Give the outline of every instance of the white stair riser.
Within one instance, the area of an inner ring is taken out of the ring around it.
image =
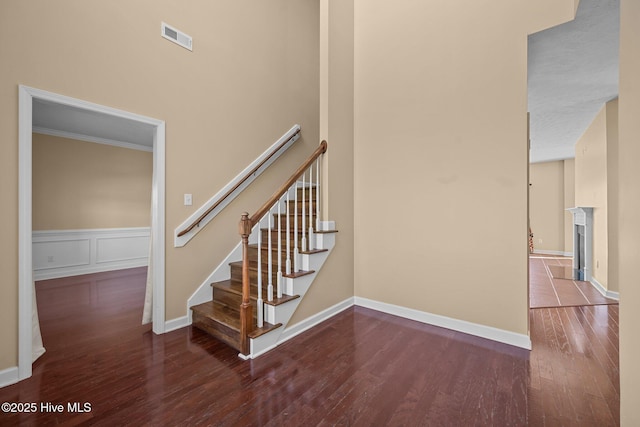
[[[310,287],[317,273],[309,275],[300,277],[295,279],[291,279],[293,283],[292,286],[292,295],[300,295],[301,299],[303,298],[307,291]]]
[[[328,249],[333,247],[335,243],[335,241],[336,233],[332,233],[326,234],[321,233],[319,234],[314,234],[316,241],[316,245],[318,249]]]
[[[296,309],[298,305],[299,297],[298,299],[290,301],[280,305],[276,306],[267,305],[265,312],[266,317],[266,321],[272,324],[283,323],[283,325],[288,322],[291,317]]]

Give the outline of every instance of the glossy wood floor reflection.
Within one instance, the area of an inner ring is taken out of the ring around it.
[[[605,297],[589,282],[568,279],[563,277],[571,277],[572,267],[572,257],[563,257],[534,255],[529,257],[530,275],[530,308],[578,306],[605,304],[617,304],[618,301]]]
[[[619,405],[620,398],[618,330],[619,305],[593,305],[591,306],[530,309],[530,324],[533,347],[530,357],[529,402],[529,425],[564,426],[616,426],[620,424]]]
[[[392,426],[558,426],[617,425],[619,395],[617,330],[618,306],[573,307],[531,310],[531,323],[534,348],[532,352],[354,306],[253,361],[241,361],[235,351],[196,329],[186,328],[156,337],[147,326],[140,326],[145,277],[143,268],[127,271],[37,283],[43,338],[48,352],[34,364],[34,377],[0,390],[0,402],[90,402],[92,411],[80,414],[0,414],[0,425],[134,425],[311,426],[315,425]]]

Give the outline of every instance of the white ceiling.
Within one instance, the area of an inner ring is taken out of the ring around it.
[[[530,122],[531,162],[556,160],[574,157],[574,146],[604,104],[618,96],[619,19],[619,0],[580,0],[575,20],[529,36],[528,83],[528,107],[531,114]]]
[[[146,151],[153,151],[153,126],[131,120],[102,113],[85,110],[65,105],[34,99],[33,104],[33,131],[35,132],[112,145]]]

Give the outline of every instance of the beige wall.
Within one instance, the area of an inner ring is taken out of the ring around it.
[[[526,24],[530,34],[546,29],[559,24],[559,18],[563,23],[572,20],[575,16],[580,0],[556,1],[558,0],[532,0],[524,3],[531,9],[527,14],[527,22]]]
[[[2,2],[0,6],[0,144],[0,183],[0,225],[3,238],[0,247],[0,269],[4,274],[0,286],[0,370],[17,364],[18,296],[18,167],[18,83],[166,121],[166,319],[173,319],[187,314],[185,301],[239,240],[236,228],[241,211],[255,211],[263,201],[319,143],[319,10],[317,1],[301,0],[190,2],[188,6],[169,0],[91,2],[34,0],[27,2]],[[302,139],[277,162],[281,168],[272,168],[184,248],[173,248],[173,229],[297,122],[302,126]],[[305,308],[307,313],[322,310],[353,291],[348,272],[354,268],[346,261],[332,260],[346,275],[344,280],[338,277],[329,286],[346,289]],[[160,37],[162,20],[194,37],[194,49],[192,53]],[[194,205],[188,208],[182,205],[183,193],[193,193]],[[335,217],[349,217],[351,208],[347,207]]]
[[[320,132],[329,139],[329,212],[340,230],[335,251],[293,321],[302,319],[354,294],[362,296],[520,333],[527,334],[527,184],[526,91],[527,33],[572,19],[575,0],[520,3],[503,0],[490,6],[476,2],[356,1],[320,3],[310,0],[191,2],[189,7],[167,0],[92,2],[34,0],[29,2],[3,2],[0,8],[0,134],[1,224],[0,267],[4,275],[0,305],[0,369],[17,364],[17,211],[18,185],[17,84],[23,84],[167,121],[166,294],[168,320],[186,314],[186,299],[236,243],[239,212],[255,210],[272,190],[318,143]],[[171,236],[175,227],[296,122],[302,125],[303,137],[278,163],[284,168],[270,170],[183,249],[173,249]],[[195,37],[192,53],[159,37],[161,20]],[[320,5],[325,12],[326,51],[320,62]],[[182,193],[193,193],[194,207],[182,207]],[[422,266],[421,276],[415,275],[414,265]]]
[[[620,233],[618,246],[619,252],[618,262],[620,285],[620,361],[621,423],[623,427],[631,427],[640,425],[640,356],[640,336],[637,331],[640,324],[640,311],[637,306],[640,301],[640,283],[638,279],[638,261],[640,257],[640,222],[637,214],[640,210],[640,144],[640,86],[638,80],[640,73],[640,25],[640,2],[633,0],[621,0],[620,70],[619,105],[619,210],[617,214]]]
[[[528,171],[526,75],[527,71],[527,28],[541,11],[533,2],[497,1],[488,6],[485,2],[455,1],[435,2],[355,0],[355,292],[358,296],[524,334],[528,334],[527,287],[527,177]]]
[[[34,133],[33,138],[32,166],[33,170],[32,196],[33,230],[58,230],[104,228],[150,227],[151,187],[153,168],[153,158],[152,153]]]
[[[608,257],[608,290],[616,292],[619,292],[619,270],[617,262],[615,260],[619,259],[619,179],[618,175],[619,167],[619,104],[618,99],[606,103],[607,137],[607,216],[608,220],[607,227]]]
[[[531,228],[534,235],[534,247],[537,252],[546,252],[553,253],[564,252],[564,221],[565,215],[564,206],[565,202],[564,166],[564,161],[555,161],[530,164],[530,174],[529,181],[531,185],[529,189],[530,193],[530,204],[529,211]]]
[[[559,161],[530,164],[530,215],[534,237],[535,250],[543,252],[573,254],[573,215],[565,209],[575,207],[575,159],[567,159]],[[542,238],[542,243],[538,240]]]
[[[320,128],[321,138],[328,141],[329,149],[324,159],[330,173],[326,175],[325,208],[328,218],[336,222],[336,227],[339,231],[336,237],[336,246],[318,276],[319,285],[314,284],[307,293],[290,322],[294,324],[317,312],[319,304],[329,306],[353,296],[354,226],[353,199],[354,195],[353,180],[353,119],[353,41],[354,7],[353,0],[321,0],[320,32],[321,36],[321,93]]]
[[[618,226],[617,222],[618,184],[617,173],[618,131],[618,100],[616,99],[605,104],[584,134],[576,144],[575,175],[575,206],[594,207],[593,242],[593,277],[601,284],[610,291],[618,292],[618,275],[616,266],[609,267],[610,259],[615,259],[617,252]]]
[[[567,159],[563,161],[564,182],[564,209],[575,207],[575,159]],[[573,214],[569,211],[564,211],[564,252],[567,254],[573,254]]]
[[[606,288],[608,284],[608,244],[607,235],[608,229],[607,206],[607,127],[606,106],[604,105],[589,127],[576,144],[575,173],[575,196],[576,206],[593,207],[593,265],[592,276]]]

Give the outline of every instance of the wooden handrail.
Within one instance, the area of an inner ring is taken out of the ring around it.
[[[255,226],[261,219],[275,204],[285,193],[302,175],[317,158],[326,152],[327,148],[327,143],[324,139],[317,149],[312,154],[292,175],[262,206],[249,219],[251,222],[251,227]]]
[[[239,230],[242,240],[242,302],[240,308],[240,350],[242,354],[248,354],[250,350],[249,345],[249,335],[253,329],[253,313],[250,301],[249,248],[249,236],[254,226],[258,223],[314,162],[319,157],[327,151],[327,142],[323,140],[320,145],[312,154],[270,198],[250,218],[248,213],[243,213],[239,225]]]
[[[178,233],[176,237],[182,237],[194,229],[210,214],[232,194],[256,172],[266,163],[281,149],[300,133],[300,128],[297,131],[284,141],[265,158],[251,170],[239,181],[230,189],[215,203],[210,207],[187,227]]]

